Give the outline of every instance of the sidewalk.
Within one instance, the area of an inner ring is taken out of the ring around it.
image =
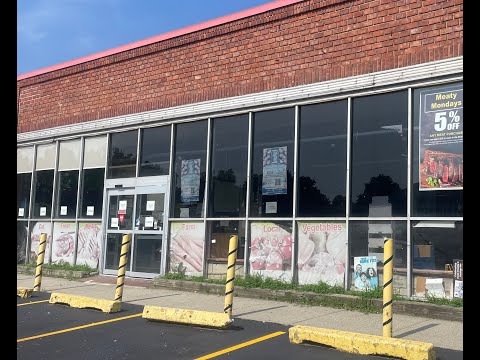
[[[307,306],[275,301],[234,297],[232,317],[265,322],[271,322],[286,325],[306,325],[382,336],[382,314],[366,314],[361,312],[329,308],[320,306]],[[219,312],[223,312],[224,297],[220,295],[203,294],[191,292],[158,288],[149,288],[151,280],[126,278],[122,301],[134,304],[170,307]],[[403,315],[393,313],[393,337],[432,343],[435,347],[454,350],[463,351],[463,322],[450,321]],[[59,292],[97,298],[113,299],[115,292],[116,277],[106,276],[79,279],[75,281],[43,276],[42,281],[42,291],[51,292]],[[17,287],[33,287],[33,276],[24,274],[17,274]]]

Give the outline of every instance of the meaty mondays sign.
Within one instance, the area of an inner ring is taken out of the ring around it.
[[[298,276],[299,284],[315,284],[321,282],[331,285],[336,285],[343,286],[345,273],[346,247],[346,228],[345,223],[339,222],[298,222]]]
[[[438,90],[421,91],[419,125],[419,187],[419,191],[434,190],[456,190],[463,189],[463,88],[457,86]]]

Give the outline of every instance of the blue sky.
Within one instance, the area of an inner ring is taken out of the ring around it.
[[[246,9],[271,2],[273,0],[185,0],[179,1],[161,0],[22,0],[17,0],[17,76],[36,70],[144,39]]]

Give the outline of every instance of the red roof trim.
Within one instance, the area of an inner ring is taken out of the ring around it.
[[[17,81],[36,76],[49,72],[80,64],[97,59],[151,44],[198,31],[255,15],[305,0],[276,0],[269,3],[217,18],[169,32],[149,38],[100,52],[73,60],[47,67],[17,76]]]

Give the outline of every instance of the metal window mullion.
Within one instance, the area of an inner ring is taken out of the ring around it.
[[[351,176],[351,154],[352,124],[352,119],[351,115],[352,111],[352,98],[348,96],[347,105],[347,141],[346,164],[346,244],[345,267],[346,271],[344,285],[346,290],[348,290],[351,284],[350,273],[350,247],[349,224],[350,210]]]
[[[412,188],[411,184],[412,178],[412,132],[413,131],[412,106],[413,97],[412,96],[412,88],[408,88],[408,99],[407,140],[407,296],[410,297],[412,296],[412,258],[411,250],[412,252],[411,239],[411,200],[412,202],[411,196]]]
[[[131,253],[128,255],[130,259],[129,273],[130,272],[129,276],[130,276],[132,271],[133,271],[133,263],[134,247],[136,239],[136,233],[134,230],[136,227],[136,213],[137,209],[138,197],[144,194],[138,194],[134,188],[133,193],[133,198],[132,223],[132,227],[130,230],[131,235],[129,252]],[[122,237],[122,241],[123,243],[123,239]],[[129,194],[124,194],[127,195]]]
[[[77,195],[76,203],[75,220],[75,226],[74,249],[74,253],[73,264],[76,264],[77,258],[78,237],[79,227],[79,223],[78,219],[80,216],[80,195],[81,191],[83,168],[82,170],[84,159],[84,148],[85,140],[83,136],[80,139],[80,155],[78,167],[78,172]]]
[[[211,134],[213,126],[212,125],[213,120],[210,118],[208,118],[207,123],[207,143],[206,166],[206,176],[204,188],[204,200],[203,207],[204,209],[203,214],[204,232],[203,265],[203,276],[207,276],[207,253],[209,250],[209,246],[207,246],[207,240],[209,232],[207,225],[206,218],[208,214],[209,207],[209,200],[208,202],[209,194],[210,168],[211,158],[211,146],[212,138]]]
[[[110,139],[111,135],[107,133],[106,140],[105,164],[103,192],[102,211],[102,225],[101,230],[102,234],[101,235],[102,243],[100,248],[102,252],[99,257],[99,272],[102,273],[104,272],[104,265],[106,262],[107,233],[108,225],[108,194],[106,184],[108,169],[109,164],[108,164],[110,145]]]
[[[294,150],[293,183],[292,226],[292,260],[291,264],[292,268],[292,283],[298,284],[298,269],[297,267],[298,247],[299,242],[296,239],[296,219],[298,203],[297,193],[298,183],[298,172],[299,140],[299,105],[295,106],[294,125]]]
[[[245,232],[244,265],[244,276],[248,276],[250,272],[249,263],[248,265],[250,249],[249,245],[251,242],[249,238],[250,234],[249,228],[250,222],[248,221],[250,214],[250,206],[251,172],[252,155],[253,127],[253,112],[248,112],[248,129],[247,152],[247,177],[246,198],[245,221]]]
[[[36,157],[37,149],[38,145],[34,145],[33,148],[32,174],[31,179],[30,193],[29,206],[29,210],[27,216],[27,233],[26,250],[25,248],[26,254],[26,263],[30,262],[30,253],[29,249],[31,249],[31,243],[30,234],[31,222],[30,220],[33,216],[33,211],[32,209],[34,205],[35,189],[34,185],[36,182]]]
[[[137,178],[139,177],[140,167],[140,158],[141,156],[140,151],[141,133],[141,129],[137,129],[137,151],[136,166],[135,177]]]
[[[164,273],[168,273],[170,270],[170,250],[170,213],[174,214],[174,210],[172,207],[175,203],[174,178],[175,180],[174,167],[175,135],[175,125],[171,124],[171,129],[170,151],[169,176],[169,183],[167,187],[168,194],[167,195],[169,200],[166,208],[166,212],[168,216],[164,216],[164,239],[165,239],[163,247],[162,261],[164,261]]]
[[[54,176],[51,206],[51,214],[50,218],[51,234],[51,242],[49,251],[47,259],[47,263],[51,263],[52,259],[52,253],[54,238],[53,240],[54,225],[53,220],[56,202],[57,194],[60,190],[59,188],[57,191],[58,174],[59,154],[60,142],[56,140],[56,150],[55,159],[54,172]],[[48,240],[48,234],[47,237]]]

